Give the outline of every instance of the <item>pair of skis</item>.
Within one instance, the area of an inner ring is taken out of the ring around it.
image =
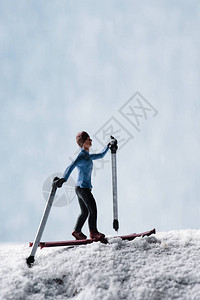
[[[57,188],[56,186],[56,182],[57,178],[54,178],[52,186],[52,189],[47,202],[38,230],[34,241],[32,244],[32,249],[30,255],[26,260],[28,266],[31,267],[35,260],[35,255],[41,240],[42,235],[44,231],[49,214],[53,203]],[[111,151],[112,167],[112,174],[113,196],[113,227],[117,232],[119,228],[118,214],[117,193],[117,178],[116,157],[116,153],[118,148],[117,144],[117,140],[112,136],[109,145]]]
[[[135,233],[128,235],[119,236],[111,237],[106,237],[102,239],[98,240],[93,239],[77,240],[65,241],[47,242],[40,242],[38,246],[42,249],[42,248],[47,247],[51,247],[68,246],[74,246],[90,244],[94,242],[100,242],[106,244],[110,243],[109,242],[109,239],[115,238],[119,238],[123,240],[127,240],[129,241],[133,240],[137,237],[142,237],[149,236],[156,233],[156,230],[154,229],[152,230],[141,233]],[[31,247],[34,245],[30,241],[29,246]]]

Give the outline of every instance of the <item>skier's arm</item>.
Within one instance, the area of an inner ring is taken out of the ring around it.
[[[109,148],[108,144],[103,150],[103,151],[97,154],[91,154],[90,157],[93,161],[94,160],[98,159],[103,158],[109,149]]]
[[[76,160],[71,163],[66,169],[63,175],[63,177],[65,180],[66,181],[67,181],[71,173],[76,166],[77,166],[81,159],[80,154],[76,159]]]
[[[71,173],[76,166],[77,164],[77,159],[71,163],[66,169],[64,173],[62,178],[57,178],[56,182],[55,183],[57,188],[61,188],[63,184],[67,181]]]

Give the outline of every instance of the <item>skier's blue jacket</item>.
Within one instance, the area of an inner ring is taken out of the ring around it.
[[[81,151],[75,160],[68,166],[63,175],[66,181],[69,177],[74,168],[77,167],[78,169],[78,177],[77,186],[78,186],[82,188],[92,188],[91,180],[91,176],[93,167],[93,162],[91,161],[98,159],[103,158],[107,152],[109,148],[107,145],[103,150],[103,151],[97,154],[91,154],[87,151],[82,148]]]

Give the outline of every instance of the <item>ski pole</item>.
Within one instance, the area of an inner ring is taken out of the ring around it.
[[[57,189],[56,184],[55,184],[58,179],[56,176],[53,181],[51,192],[48,199],[43,215],[37,232],[33,245],[30,255],[26,260],[27,265],[30,267],[31,267],[35,260],[34,258],[39,244],[40,243],[43,232],[46,225],[47,220],[51,209],[56,192]]]
[[[110,146],[111,152],[112,170],[112,179],[113,197],[113,229],[114,227],[115,231],[118,231],[119,227],[118,214],[118,210],[117,193],[117,172],[116,157],[116,153],[118,148],[117,144],[117,140],[112,136],[111,135],[111,139]]]

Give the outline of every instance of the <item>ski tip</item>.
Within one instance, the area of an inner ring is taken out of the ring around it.
[[[35,261],[34,256],[29,256],[26,260],[26,262],[29,268],[31,268],[34,262]]]
[[[149,236],[153,234],[156,234],[156,229],[155,228],[151,230],[143,233],[144,234],[141,234],[142,237],[147,236]]]

